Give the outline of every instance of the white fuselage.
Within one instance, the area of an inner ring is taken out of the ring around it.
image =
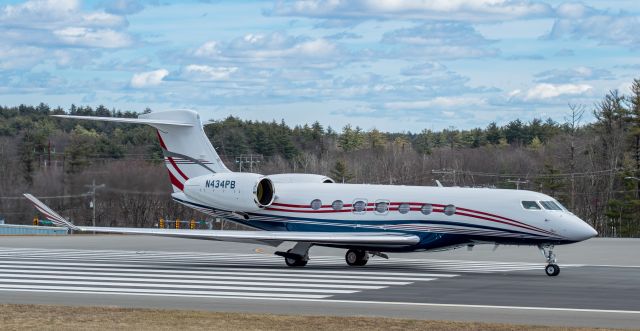
[[[275,198],[271,205],[241,217],[234,213],[225,216],[259,229],[283,231],[326,231],[330,232],[359,231],[384,231],[405,232],[420,235],[423,239],[420,244],[410,249],[433,249],[464,244],[484,242],[523,244],[538,244],[545,243],[558,244],[576,242],[590,238],[596,234],[595,230],[576,216],[562,207],[551,197],[533,191],[477,188],[437,187],[320,183],[275,183]],[[209,202],[206,206],[218,211],[234,211],[221,204]],[[542,202],[552,201],[561,207],[556,210],[545,209]],[[202,187],[201,196],[214,195],[215,188]],[[536,203],[540,209],[525,209],[523,201]]]

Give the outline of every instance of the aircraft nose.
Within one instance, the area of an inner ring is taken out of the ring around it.
[[[587,240],[588,239],[597,236],[598,232],[595,229],[585,222],[579,219],[573,231],[573,236],[572,236],[574,240],[579,241]]]

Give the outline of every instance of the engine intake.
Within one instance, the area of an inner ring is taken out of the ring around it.
[[[274,197],[274,189],[273,182],[268,178],[263,178],[258,181],[254,194],[255,194],[256,202],[262,207],[266,207],[272,204]]]

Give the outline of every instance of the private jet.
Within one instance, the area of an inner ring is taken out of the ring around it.
[[[45,217],[56,225],[83,232],[130,234],[255,243],[277,247],[286,242],[294,242],[293,248],[276,252],[290,267],[304,267],[310,259],[309,251],[312,246],[323,246],[346,249],[345,259],[348,266],[365,266],[371,256],[386,258],[390,252],[436,251],[480,244],[537,246],[546,261],[545,273],[552,277],[560,273],[553,247],[583,241],[598,235],[592,227],[561,205],[557,200],[545,194],[523,190],[429,186],[350,184],[338,183],[324,175],[291,173],[270,175],[230,171],[223,163],[204,131],[199,114],[188,109],[146,113],[135,118],[95,117],[64,115],[53,115],[60,118],[150,125],[156,129],[173,192],[171,196],[174,201],[213,217],[226,219],[250,227],[249,231],[106,227],[81,226],[73,224],[30,194],[24,194]]]

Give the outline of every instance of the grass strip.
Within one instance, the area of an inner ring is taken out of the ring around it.
[[[350,317],[262,314],[236,313],[156,309],[123,308],[117,307],[83,307],[48,305],[1,304],[0,308],[0,330],[173,330],[300,330],[304,331],[333,330],[364,330],[368,331],[379,330],[440,330],[445,331],[478,330],[500,331],[513,330],[565,330],[570,331],[603,330],[607,329],[557,327],[471,322],[437,321],[374,317]]]

